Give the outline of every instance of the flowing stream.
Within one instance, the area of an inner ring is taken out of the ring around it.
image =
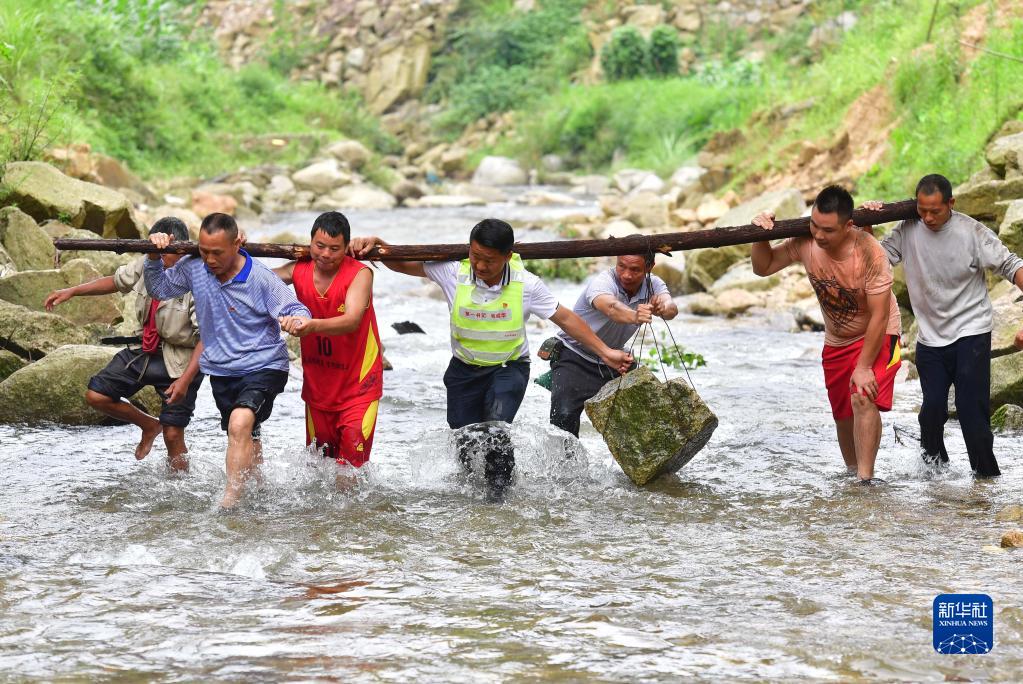
[[[681,316],[671,325],[678,342],[705,355],[708,366],[691,373],[697,388],[721,419],[708,446],[677,475],[640,490],[626,479],[586,420],[581,439],[587,459],[565,462],[558,434],[547,425],[549,393],[532,383],[513,430],[518,447],[516,481],[504,505],[487,504],[481,487],[459,471],[446,431],[442,374],[449,357],[446,307],[425,282],[380,269],[376,274],[375,302],[384,344],[395,369],[387,375],[372,461],[352,493],[335,491],[333,466],[305,450],[298,370],[263,431],[266,456],[263,477],[234,516],[214,512],[224,483],[224,438],[207,384],[188,432],[193,467],[187,477],[168,474],[161,443],[142,463],[131,457],[139,433],[131,427],[0,426],[0,680],[123,681],[461,681],[896,680],[1016,680],[1023,669],[1021,553],[995,550],[1001,533],[1019,523],[996,522],[995,514],[1021,499],[1023,435],[995,437],[1004,477],[990,483],[972,480],[957,423],[946,429],[952,467],[937,476],[925,470],[913,445],[895,443],[893,424],[916,430],[917,381],[898,383],[894,410],[886,415],[877,472],[890,486],[859,488],[844,473],[826,400],[819,358],[823,335],[780,331],[771,315],[727,320]],[[498,205],[463,209],[349,213],[355,231],[401,243],[462,242],[475,221],[490,214],[523,221],[581,210]],[[945,592],[988,593],[995,605],[995,650],[984,656],[938,656],[931,646],[932,600]],[[313,214],[283,215],[265,232],[307,233]],[[534,322],[528,330],[533,351],[555,328]],[[566,306],[572,306],[582,286],[552,283]],[[398,336],[390,324],[415,320],[427,333]],[[548,366],[534,358],[534,378]]]

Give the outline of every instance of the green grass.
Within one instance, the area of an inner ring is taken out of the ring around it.
[[[580,13],[586,4],[585,0],[540,0],[533,12],[521,12],[506,0],[463,0],[448,27],[443,48],[433,61],[429,84],[423,97],[428,101],[445,103],[446,109],[436,122],[439,131],[453,137],[468,124],[491,113],[523,108],[569,79],[572,74],[587,64],[592,54]]]
[[[831,0],[823,3],[781,35],[765,37],[766,57],[759,65],[740,59],[735,34],[708,24],[693,48],[704,57],[700,73],[670,80],[638,80],[588,86],[564,85],[530,105],[517,135],[499,144],[498,150],[533,162],[546,153],[557,153],[584,168],[601,171],[626,166],[649,168],[665,175],[687,161],[714,132],[740,127],[747,140],[733,155],[736,188],[752,176],[785,168],[797,143],[807,140],[829,145],[836,135],[851,104],[865,92],[881,84],[890,97],[899,118],[891,137],[891,153],[859,182],[858,195],[876,197],[904,197],[922,174],[941,172],[958,184],[982,166],[985,141],[1007,117],[1017,116],[1023,101],[1023,63],[985,54],[968,63],[966,49],[957,45],[963,15],[982,0],[941,2],[932,38],[935,48],[925,47],[932,0],[860,2]],[[848,8],[856,11],[859,21],[840,41],[815,53],[805,45],[813,25]],[[1018,21],[1007,29],[990,31],[985,47],[1023,58],[1023,29]],[[770,125],[751,119],[752,114],[813,99],[814,107],[780,124]]]
[[[212,175],[244,166],[271,162],[293,163],[305,158],[322,143],[340,137],[356,137],[379,151],[391,152],[399,149],[357,98],[306,83],[293,83],[269,67],[254,65],[235,73],[221,63],[208,36],[185,36],[190,27],[188,9],[153,0],[111,0],[93,5],[69,0],[21,0],[16,3],[0,3],[0,158],[36,158],[47,146],[86,141],[96,150],[123,160],[143,176]],[[268,144],[274,135],[289,141],[283,147]]]
[[[752,85],[736,85],[727,88],[709,85],[695,78],[681,79],[643,79],[591,86],[567,86],[541,103],[531,117],[524,117],[520,136],[508,142],[504,151],[518,150],[521,156],[534,160],[548,153],[561,154],[573,163],[585,168],[602,169],[610,166],[617,153],[624,165],[648,168],[668,175],[683,162],[692,157],[714,131],[735,127],[743,122],[751,111],[752,104],[748,96],[756,87]]]

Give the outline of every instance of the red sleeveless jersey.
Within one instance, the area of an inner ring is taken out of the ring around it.
[[[302,399],[312,407],[327,411],[339,410],[354,403],[370,402],[382,397],[382,360],[377,323],[371,298],[357,331],[341,335],[310,334],[300,340],[303,369]],[[313,278],[314,267],[311,260],[303,259],[296,263],[293,272],[293,282],[298,299],[312,312],[314,318],[321,319],[336,317],[344,313],[347,292],[357,274],[367,266],[350,257],[345,256],[333,281],[323,296],[315,289]]]

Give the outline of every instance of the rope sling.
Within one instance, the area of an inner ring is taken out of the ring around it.
[[[633,336],[628,352],[631,356],[638,339],[639,341],[639,355],[633,357],[641,360],[647,329],[649,329],[664,381],[670,395],[675,388],[669,383],[661,349],[653,330],[652,321],[641,325]],[[658,316],[664,323],[669,335],[677,357],[682,359],[682,366],[689,384],[698,398],[702,399],[691,378],[688,367],[667,321]],[[608,416],[600,432],[605,433],[612,427],[616,414],[617,399],[621,392],[621,388],[625,378],[624,374],[619,377],[619,383],[612,396],[612,401]],[[646,296],[643,300],[643,304],[649,303],[653,290],[651,274],[647,273],[645,278]],[[677,397],[673,397],[672,405],[676,412],[676,416],[680,421],[684,417],[681,411],[681,403]]]

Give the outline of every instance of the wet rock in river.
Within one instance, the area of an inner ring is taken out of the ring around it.
[[[718,419],[686,381],[678,377],[662,384],[644,365],[606,384],[584,407],[593,425],[602,435],[615,459],[629,478],[638,485],[643,485],[662,475],[676,472],[693,458],[707,442],[718,425]]]
[[[1003,522],[1011,522],[1023,520],[1023,507],[1017,504],[1013,504],[998,512],[995,517],[996,521]]]
[[[1023,429],[1023,408],[1013,404],[1006,404],[999,407],[991,416],[991,426],[997,431],[1017,431]]]
[[[58,349],[44,358],[17,371],[0,384],[0,423],[22,423],[35,424],[49,422],[70,425],[94,425],[108,422],[107,418],[88,405],[84,397],[90,377],[102,369],[119,350],[115,348],[84,345],[68,345]],[[151,388],[146,388],[132,401],[151,414],[158,415],[161,400]]]
[[[1001,547],[1006,548],[1019,548],[1023,547],[1023,530],[1014,530],[1003,533],[1000,542]]]

